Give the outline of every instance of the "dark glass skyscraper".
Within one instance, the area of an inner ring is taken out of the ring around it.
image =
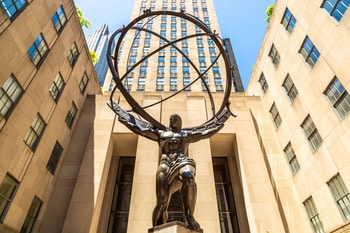
[[[94,51],[98,60],[96,64],[95,63],[95,68],[98,78],[100,85],[102,86],[106,77],[107,72],[108,70],[108,66],[106,56],[109,33],[108,25],[106,24],[102,24],[98,30],[94,31],[92,35],[87,36],[87,43],[90,51]]]

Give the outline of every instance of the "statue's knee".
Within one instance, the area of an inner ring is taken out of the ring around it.
[[[181,174],[181,178],[180,178],[183,183],[186,184],[193,184],[195,182],[194,175],[190,172],[184,172]]]

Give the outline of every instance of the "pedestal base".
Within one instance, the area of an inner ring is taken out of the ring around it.
[[[160,225],[161,226],[157,226],[148,230],[148,233],[203,233],[203,230],[195,231],[188,229],[186,224],[182,222],[174,221],[176,222],[172,222]]]

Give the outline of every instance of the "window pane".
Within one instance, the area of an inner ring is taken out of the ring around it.
[[[0,113],[3,117],[8,118],[10,113],[10,111],[19,100],[22,95],[23,91],[21,87],[15,78],[14,78],[11,74],[9,78],[8,78],[0,89]]]
[[[34,226],[37,219],[42,205],[42,202],[36,195],[33,200],[27,215],[21,230],[21,233],[28,233],[32,232]]]
[[[35,119],[31,125],[29,130],[24,140],[24,141],[32,151],[34,151],[39,142],[44,131],[46,125],[44,121],[39,114],[37,114]]]
[[[8,18],[12,18],[12,16],[13,16],[22,9],[26,6],[27,2],[24,0],[1,0],[0,2],[2,7],[6,14]]]
[[[330,85],[329,86],[325,91],[324,93],[327,97],[330,103],[334,108],[337,112],[341,119],[343,119],[347,116],[350,111],[350,97],[348,93],[345,89],[344,87],[337,78],[334,78]]]

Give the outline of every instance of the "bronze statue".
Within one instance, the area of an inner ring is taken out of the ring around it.
[[[182,121],[180,116],[176,114],[170,116],[169,128],[163,130],[155,128],[148,122],[136,118],[122,109],[114,102],[112,108],[119,116],[119,121],[128,127],[129,129],[137,134],[158,142],[159,146],[159,166],[156,175],[156,189],[157,203],[154,209],[152,218],[153,226],[157,226],[167,222],[167,210],[171,195],[179,189],[183,202],[184,212],[189,229],[194,230],[200,230],[200,226],[193,216],[196,202],[197,190],[195,179],[196,166],[195,161],[188,156],[188,150],[189,144],[210,137],[216,133],[224,126],[224,122],[228,119],[231,114],[228,109],[221,114],[219,119],[215,119],[209,124],[200,128],[182,129]]]
[[[233,80],[232,76],[233,72],[231,64],[221,39],[217,33],[212,31],[205,23],[196,17],[182,11],[178,12],[172,11],[156,11],[146,10],[144,13],[133,20],[127,25],[119,29],[112,34],[108,44],[107,55],[107,59],[113,78],[115,85],[111,93],[109,105],[112,109],[119,117],[119,121],[125,125],[132,131],[159,143],[159,165],[156,175],[156,187],[157,203],[153,213],[153,227],[167,222],[167,211],[171,195],[176,191],[180,189],[186,219],[188,223],[188,228],[194,230],[199,230],[200,226],[193,216],[196,200],[196,186],[195,179],[196,165],[193,159],[189,158],[188,153],[188,144],[210,137],[221,129],[228,118],[233,115],[229,108],[229,102]],[[134,99],[128,85],[124,85],[128,74],[150,57],[159,53],[168,47],[171,47],[179,53],[190,63],[193,68],[194,72],[191,76],[191,83],[185,85],[177,91],[172,93],[159,101],[146,106],[143,106]],[[212,113],[212,118],[199,126],[190,128],[182,128],[181,117],[175,114],[170,117],[169,127],[165,126],[146,111],[146,108],[159,104],[170,99],[181,92],[185,91],[188,87],[197,82],[201,82],[205,89],[209,100]],[[120,71],[125,69],[119,61],[120,52],[124,43],[124,39],[129,32],[135,35],[146,33],[165,42],[165,44],[146,54],[138,61],[132,64],[128,64],[126,72],[121,75]],[[216,58],[208,68],[204,71],[195,66],[188,54],[184,53],[181,48],[177,47],[181,41],[202,36],[210,38],[216,46],[217,52]],[[195,25],[201,31],[175,40],[167,38],[160,34],[149,29],[144,20],[148,22],[159,19],[165,15],[179,18]],[[225,71],[226,83],[223,92],[221,104],[216,112],[215,107],[215,101],[206,80],[207,74],[219,58],[225,63]],[[142,117],[142,120],[135,117],[124,110],[113,100],[113,96],[118,89],[124,98],[133,112]],[[113,42],[116,44],[115,49]]]

